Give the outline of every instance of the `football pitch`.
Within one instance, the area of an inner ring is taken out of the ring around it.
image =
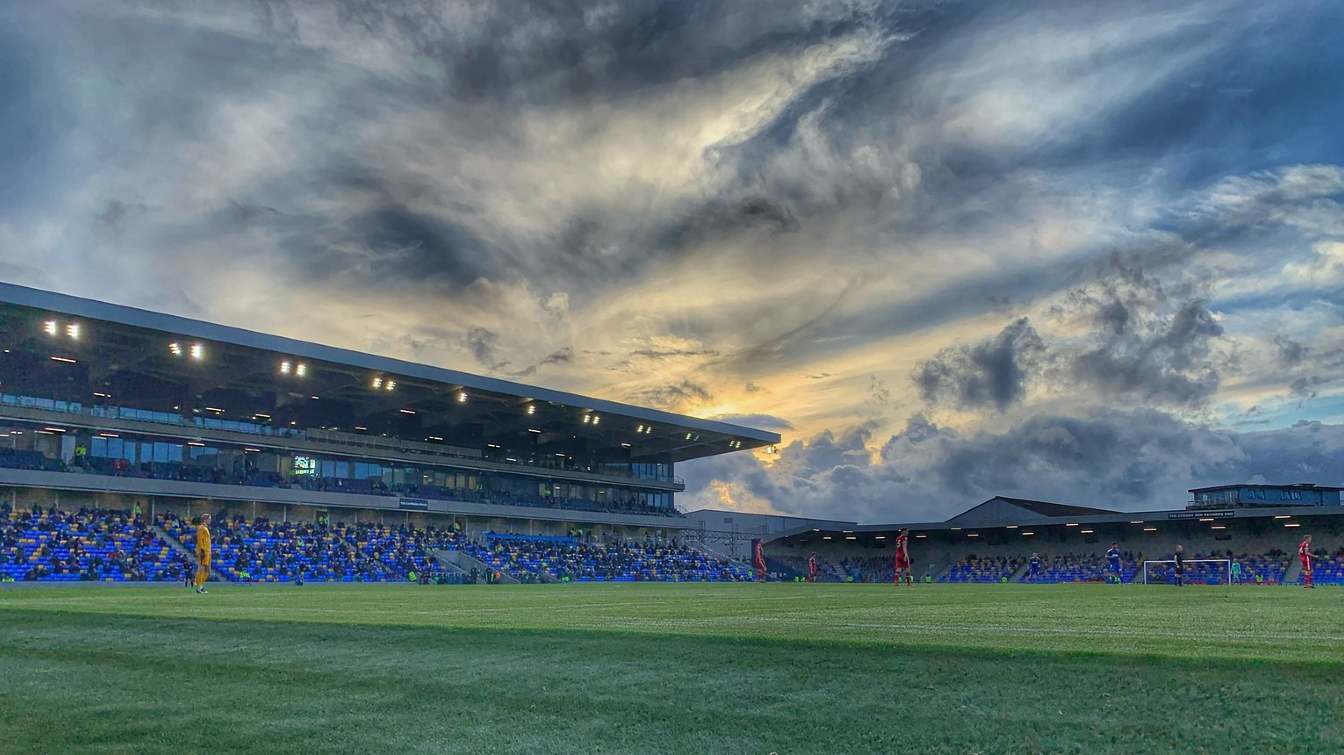
[[[622,585],[424,587],[405,585],[217,587],[203,597],[179,587],[0,589],[0,750],[7,752],[685,752],[689,753],[1026,752],[1344,752],[1344,590],[1237,587],[950,585]]]

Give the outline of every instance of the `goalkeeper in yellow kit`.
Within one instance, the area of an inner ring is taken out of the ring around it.
[[[196,528],[195,547],[195,554],[198,564],[194,582],[197,593],[206,594],[205,583],[209,575],[212,551],[211,546],[211,535],[208,527],[211,518],[209,514],[203,514],[200,523]]]

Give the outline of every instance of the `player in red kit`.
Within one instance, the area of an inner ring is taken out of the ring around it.
[[[913,586],[913,581],[908,550],[909,529],[902,529],[896,538],[895,543],[894,568],[894,580],[896,584],[900,584],[902,572],[904,573],[907,586]]]
[[[814,552],[809,555],[807,566],[807,582],[815,584],[818,571],[817,558],[815,552]]]
[[[761,540],[755,540],[753,543],[753,564],[756,574],[756,581],[764,583],[767,577],[767,571],[765,559],[763,553],[763,545]]]
[[[1303,584],[1304,588],[1310,589],[1314,588],[1313,574],[1311,558],[1311,535],[1307,534],[1300,543],[1298,551],[1301,565]]]

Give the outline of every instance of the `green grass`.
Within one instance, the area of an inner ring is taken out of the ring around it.
[[[180,588],[42,588],[0,590],[0,750],[4,752],[743,752],[1339,752],[1344,746],[1344,591],[1267,588],[1036,586],[712,585],[434,586],[218,587],[202,597]]]

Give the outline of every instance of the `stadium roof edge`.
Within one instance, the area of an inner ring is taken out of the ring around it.
[[[224,325],[0,281],[0,302],[130,326],[303,357],[498,393],[547,401],[687,428],[734,435],[761,445],[779,444],[780,434],[716,420],[705,419],[453,370]]]
[[[1344,492],[1344,487],[1340,487],[1313,483],[1287,483],[1283,484],[1267,483],[1231,483],[1187,489],[1187,492],[1196,493],[1227,490],[1243,488],[1285,488],[1305,490],[1339,491]]]

